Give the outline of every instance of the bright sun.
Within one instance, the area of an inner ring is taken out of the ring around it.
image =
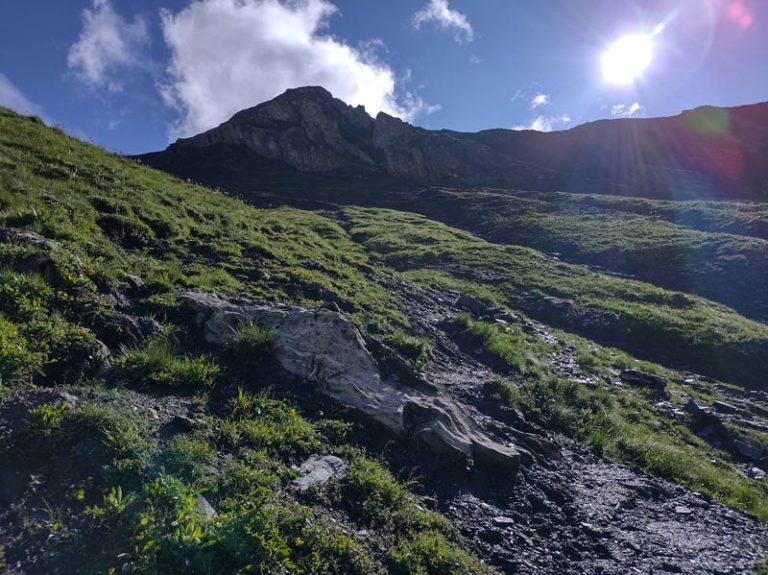
[[[642,34],[625,35],[616,41],[602,54],[602,66],[604,78],[607,82],[619,85],[628,85],[640,78],[652,61],[653,55],[653,43],[650,36]]]

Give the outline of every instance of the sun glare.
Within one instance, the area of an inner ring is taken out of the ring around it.
[[[612,44],[602,55],[602,68],[605,81],[619,85],[628,85],[639,79],[652,62],[653,54],[653,43],[650,35],[640,34],[623,36]]]

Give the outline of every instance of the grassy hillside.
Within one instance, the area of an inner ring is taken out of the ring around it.
[[[579,266],[565,264],[528,248],[494,244],[417,215],[378,209],[349,208],[344,210],[344,219],[352,237],[386,265],[411,273],[409,277],[477,291],[498,304],[522,310],[543,322],[570,330],[656,361],[692,369],[736,383],[762,387],[768,374],[768,326],[745,318],[726,307],[698,297],[661,289],[650,284],[597,273]]]
[[[768,315],[768,207],[764,204],[696,202],[668,202],[640,199],[527,192],[498,192],[433,190],[419,195],[418,201],[411,204],[412,208],[434,219],[471,231],[493,242],[525,245],[549,253],[557,253],[568,261],[598,266],[612,272],[628,275],[666,288],[702,296],[725,304],[750,317],[764,321]]]
[[[176,297],[188,288],[253,300],[309,305],[335,303],[365,334],[389,343],[412,370],[427,369],[433,342],[408,322],[417,302],[395,286],[438,285],[487,300],[508,311],[541,320],[557,341],[546,345],[517,329],[460,317],[457,322],[504,367],[506,379],[488,382],[486,392],[554,430],[577,436],[610,457],[631,462],[768,521],[766,486],[743,476],[741,459],[696,437],[691,419],[669,420],[647,391],[610,387],[617,369],[636,366],[668,377],[674,405],[682,405],[689,394],[708,401],[721,398],[716,387],[705,393],[687,386],[683,374],[595,344],[602,341],[671,366],[687,365],[735,384],[762,386],[767,367],[768,328],[712,301],[562,263],[531,249],[491,243],[421,216],[389,210],[354,208],[319,213],[286,208],[263,210],[205,188],[189,184],[70,138],[38,121],[0,109],[0,568],[15,573],[331,573],[462,574],[494,572],[473,555],[471,545],[446,518],[425,509],[413,483],[399,481],[388,469],[391,438],[370,433],[370,425],[287,380],[271,362],[270,334],[257,327],[244,328],[231,346],[218,350],[203,343]],[[296,466],[311,454],[335,454],[351,462],[348,472],[324,490],[300,496],[289,488]],[[575,348],[595,388],[555,373],[551,355]],[[744,433],[768,448],[768,434],[739,428]],[[201,495],[216,508],[217,515],[199,510]]]
[[[614,196],[583,195],[559,193],[517,192],[512,195],[556,203],[613,210],[658,218],[662,220],[706,232],[718,232],[749,236],[768,240],[768,205],[760,202],[714,201],[670,201]]]
[[[447,564],[454,573],[486,572],[448,523],[426,510],[349,436],[355,434],[355,424],[320,410],[303,412],[266,366],[240,364],[255,353],[249,346],[234,354],[200,349],[175,301],[180,288],[300,303],[335,301],[355,319],[386,334],[406,325],[397,297],[366,278],[367,258],[336,223],[320,215],[292,210],[263,211],[108,154],[43,126],[38,120],[0,110],[0,267],[0,376],[2,380],[2,468],[16,472],[3,478],[1,495],[15,504],[2,513],[0,565],[22,563],[28,573],[209,573],[213,565],[232,572],[366,573],[443,571]],[[337,453],[354,462],[344,481],[325,500],[300,500],[283,488],[295,474],[290,467],[309,453]],[[126,314],[164,325],[148,339],[133,335]],[[204,493],[220,512],[215,520],[204,520],[196,510],[196,498]],[[94,359],[103,352],[99,340],[114,350],[114,369],[105,376]],[[71,384],[76,401],[48,388]],[[365,540],[348,534],[364,528],[374,535]],[[14,476],[37,478],[18,487]],[[241,335],[242,347],[260,341]]]

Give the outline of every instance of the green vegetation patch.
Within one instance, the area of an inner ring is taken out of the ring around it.
[[[337,453],[353,463],[367,460],[361,448],[350,444],[351,421],[304,416],[293,397],[263,391],[275,378],[270,374],[271,332],[255,325],[244,325],[228,348],[212,353],[189,330],[189,316],[178,307],[178,292],[192,289],[262,301],[312,305],[334,302],[360,327],[390,338],[417,365],[429,351],[425,341],[408,336],[404,302],[380,280],[393,272],[371,262],[366,252],[330,215],[290,209],[260,210],[231,197],[187,183],[70,138],[36,120],[0,109],[0,390],[13,408],[4,415],[21,418],[10,433],[4,426],[0,463],[21,473],[17,504],[2,513],[15,527],[0,554],[0,563],[26,561],[47,572],[172,574],[245,573],[368,574],[387,573],[480,573],[486,571],[442,519],[419,509],[416,498],[378,466],[379,483],[355,499],[343,486],[303,499],[289,489],[296,467],[309,454]],[[386,508],[416,543],[409,543],[388,524],[366,519],[380,489],[398,493]],[[200,502],[207,499],[215,513]]]
[[[700,295],[735,308],[749,317],[764,320],[768,318],[768,242],[768,207],[764,204],[727,202],[669,202],[643,199],[558,193],[526,192],[502,192],[433,190],[424,193],[409,208],[437,220],[465,229],[496,243],[525,245],[549,253],[556,253],[570,261],[598,266],[670,289]]]
[[[209,355],[203,355],[194,357],[178,355],[169,333],[163,333],[152,338],[145,344],[138,347],[124,347],[114,362],[114,376],[120,382],[135,386],[147,388],[176,388],[181,387],[200,388],[213,387],[220,369],[214,357]]]
[[[345,208],[344,213],[352,237],[363,245],[370,254],[401,271],[409,279],[483,297],[501,306],[520,310],[543,322],[672,366],[694,366],[702,373],[743,385],[764,386],[768,373],[768,326],[745,318],[731,309],[696,296],[661,289],[649,284],[596,273],[581,266],[565,264],[528,248],[493,244],[418,215],[379,209]]]

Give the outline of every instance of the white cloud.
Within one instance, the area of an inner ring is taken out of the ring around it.
[[[441,28],[447,30],[453,31],[455,40],[460,43],[465,41],[472,42],[474,33],[473,29],[466,16],[459,12],[450,8],[448,4],[448,0],[429,0],[428,4],[421,10],[416,13],[413,18],[413,24],[416,29],[420,29],[422,24],[429,22],[433,22]]]
[[[0,73],[0,106],[6,107],[22,114],[43,116],[42,110],[35,104],[28,99],[21,90],[17,87],[4,74]]]
[[[531,109],[535,109],[539,107],[547,105],[550,103],[550,99],[549,95],[540,92],[533,97],[531,101]]]
[[[558,129],[565,128],[572,120],[569,114],[562,114],[559,116],[548,116],[540,115],[536,117],[527,125],[519,125],[511,128],[515,130],[533,130],[543,132],[549,132]]]
[[[542,116],[537,116],[530,125],[530,129],[538,131],[547,132],[552,131],[553,127],[553,120],[554,119]]]
[[[430,104],[425,101],[419,96],[410,92],[406,92],[402,99],[402,106],[407,112],[406,116],[414,117],[433,114],[442,110],[441,104]]]
[[[635,102],[629,105],[625,104],[616,104],[611,107],[611,116],[615,118],[629,118],[633,117],[643,109],[639,102]]]
[[[163,34],[171,54],[167,83],[160,88],[165,101],[181,111],[183,118],[172,130],[172,136],[191,135],[216,126],[238,111],[273,98],[289,88],[307,85],[320,85],[351,105],[364,105],[373,116],[382,111],[411,121],[416,115],[434,112],[437,108],[426,103],[414,93],[406,93],[400,103],[396,95],[397,81],[393,70],[380,60],[376,53],[382,44],[374,40],[355,48],[325,32],[330,17],[337,12],[336,6],[326,0],[196,0],[177,13],[162,11]]]
[[[142,18],[137,17],[131,22],[115,12],[109,0],[93,0],[91,8],[84,9],[82,15],[83,27],[78,41],[70,47],[68,55],[68,66],[74,72],[75,76],[90,87],[101,88],[114,92],[122,90],[125,70],[142,65],[141,55],[149,39],[147,24]]]

